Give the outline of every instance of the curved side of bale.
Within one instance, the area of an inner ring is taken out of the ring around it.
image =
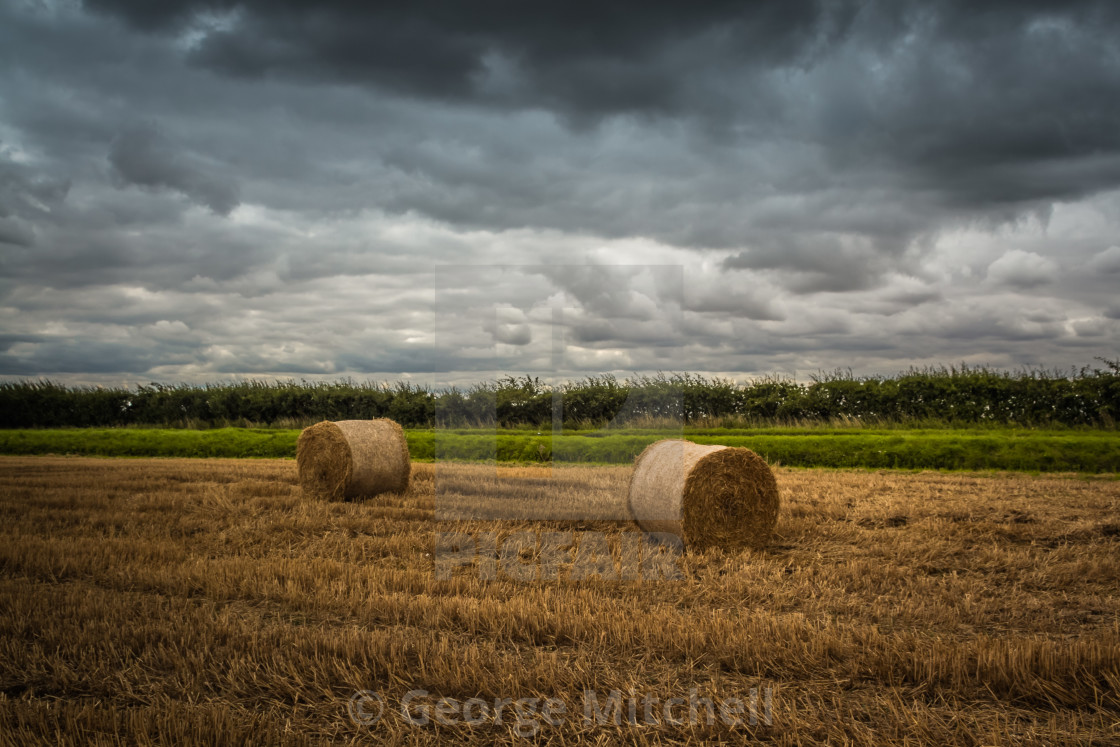
[[[398,423],[390,419],[340,421],[336,423],[347,439],[353,456],[353,470],[347,497],[355,497],[386,492],[406,492],[410,477],[410,460],[407,442],[403,429]]]
[[[686,546],[695,549],[718,547],[730,550],[765,546],[776,523],[779,506],[777,484],[766,462],[751,450],[713,445],[700,445],[681,440],[662,440],[647,447],[638,458],[631,479],[628,500],[631,515],[646,532],[671,532],[680,537]]]
[[[371,420],[325,421],[304,429],[297,443],[297,464],[301,486],[307,495],[323,500],[344,500],[386,492],[404,492],[409,487],[410,463],[406,438],[400,424],[388,419]]]
[[[683,540],[683,528],[681,520],[681,498],[684,492],[685,478],[699,459],[708,454],[726,447],[697,445],[684,440],[666,439],[648,445],[637,458],[630,481],[628,495],[628,507],[630,514],[645,532],[664,532],[679,535]]]

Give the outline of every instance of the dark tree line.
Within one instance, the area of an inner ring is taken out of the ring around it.
[[[608,424],[638,424],[669,421],[718,425],[772,424],[849,419],[877,423],[935,422],[953,424],[979,423],[1113,427],[1120,418],[1120,362],[1104,360],[1105,368],[1087,367],[1066,374],[1044,371],[1003,372],[968,366],[907,371],[891,377],[858,377],[839,371],[814,377],[808,384],[772,376],[743,382],[685,374],[641,376],[621,380],[607,374],[566,383],[554,390],[534,377],[509,377],[468,387],[433,390],[408,383],[343,382],[241,382],[199,386],[152,384],[134,389],[66,386],[45,380],[0,383],[0,428],[150,425],[201,427],[225,425],[303,425],[314,421],[389,417],[408,427],[550,426],[555,408],[566,426],[601,427]]]

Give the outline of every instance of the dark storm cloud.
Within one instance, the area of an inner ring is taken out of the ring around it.
[[[587,232],[610,237],[646,235],[683,246],[751,250],[744,264],[800,264],[808,252],[854,273],[850,250],[838,250],[837,236],[871,240],[889,264],[914,238],[962,221],[1001,221],[1119,184],[1120,74],[1111,45],[1116,14],[1104,3],[987,5],[980,12],[955,3],[802,3],[615,6],[411,5],[406,9],[343,3],[185,2],[155,4],[105,1],[87,7],[194,45],[179,54],[235,79],[247,70],[213,51],[225,42],[271,80],[296,86],[257,101],[264,111],[295,108],[324,125],[307,139],[333,137],[328,121],[350,126],[331,153],[319,142],[278,142],[273,127],[241,108],[245,134],[214,139],[256,173],[301,180],[291,191],[264,180],[245,188],[273,205],[305,210],[315,204],[421,213],[455,225],[502,229],[521,226]],[[139,179],[173,184],[222,211],[233,201],[228,173],[200,186],[175,169],[163,180],[140,167]],[[445,107],[418,110],[405,121],[383,122],[389,99],[382,92],[400,92],[423,102],[450,103],[465,117],[496,111],[498,116],[456,120]],[[569,122],[601,121],[598,129],[565,134],[499,115],[511,109],[530,113],[542,107]],[[804,291],[857,289],[877,282],[882,267],[869,267],[868,277],[826,280],[805,269],[795,282]],[[378,106],[341,113],[335,83],[367,84]],[[637,114],[635,152],[629,153],[604,116]],[[337,173],[343,149],[358,150],[362,174]],[[318,195],[316,179],[350,179],[354,189]],[[813,245],[775,260],[775,236]],[[216,81],[207,94],[219,107],[214,116],[231,116],[228,98]],[[784,194],[803,198],[775,212],[765,202]],[[658,123],[684,123],[686,134],[658,134]],[[197,83],[181,87],[184,105],[198,98]],[[360,146],[350,135],[365,130],[371,138]]]
[[[70,374],[100,374],[124,371],[133,372],[147,372],[157,365],[170,365],[191,363],[195,358],[194,354],[174,351],[162,346],[77,339],[41,341],[30,354],[18,355],[7,353],[0,354],[0,375],[31,377],[39,376],[44,372]]]
[[[769,121],[788,125],[788,112],[758,112],[759,98],[772,105],[770,75],[783,70],[791,99],[777,104],[802,109],[795,124],[824,141],[840,161],[874,154],[921,166],[924,178],[952,185],[953,196],[966,203],[999,195],[1018,201],[1076,193],[1116,182],[1117,164],[1077,164],[1078,157],[1115,151],[1120,140],[1117,118],[1118,61],[1112,41],[1120,11],[1110,2],[962,3],[796,1],[754,4],[719,2],[692,6],[675,3],[413,3],[405,6],[316,0],[148,3],[137,0],[89,0],[86,7],[119,16],[140,28],[175,33],[191,26],[201,35],[190,56],[196,63],[230,75],[286,77],[366,84],[418,97],[550,109],[572,120],[623,113],[717,117],[733,130]],[[1034,179],[1015,167],[1024,162],[1051,167]],[[987,179],[967,178],[984,169]]]
[[[1108,3],[826,2],[669,4],[355,3],[93,0],[85,3],[0,3],[0,343],[6,375],[85,371],[199,380],[235,373],[317,375],[381,372],[548,370],[563,339],[563,365],[572,371],[675,369],[801,373],[839,365],[881,371],[947,361],[1053,365],[1071,355],[1112,354],[1120,333],[1115,300],[1120,228],[1120,6]],[[503,271],[437,271],[447,265],[505,266]]]
[[[35,243],[35,235],[32,227],[16,218],[0,217],[0,244],[8,244],[17,246],[30,247]]]
[[[251,76],[270,74],[370,84],[412,95],[457,99],[478,98],[560,108],[573,117],[628,111],[677,109],[692,98],[688,75],[713,64],[689,48],[689,42],[702,41],[709,51],[715,46],[736,62],[782,65],[805,58],[823,38],[841,32],[854,11],[851,5],[806,0],[761,4],[746,12],[742,3],[714,2],[689,7],[672,3],[612,3],[574,2],[525,5],[505,2],[452,3],[422,2],[402,6],[355,2],[212,2],[208,0],[152,4],[130,0],[91,0],[86,7],[120,16],[140,29],[176,32],[196,22],[204,28],[213,15],[225,15],[225,23],[207,33],[191,54],[195,62],[229,74]]]
[[[44,339],[42,335],[26,334],[0,334],[0,351],[6,351],[15,344],[20,343],[35,343],[40,342]]]
[[[0,243],[30,248],[36,241],[35,221],[50,213],[65,198],[70,186],[68,182],[36,175],[33,170],[12,160],[0,142]]]
[[[193,163],[191,156],[182,152],[153,124],[128,127],[114,141],[108,155],[109,161],[117,173],[126,183],[147,188],[176,190],[221,215],[228,215],[238,204],[237,190],[235,186],[217,176],[206,173],[204,165]]]
[[[893,264],[892,259],[906,247],[905,241],[881,248],[874,242],[839,234],[820,234],[804,233],[761,237],[756,241],[749,242],[752,248],[728,257],[722,265],[729,269],[745,268],[782,271],[786,276],[786,286],[796,293],[835,292],[862,290],[876,285]]]

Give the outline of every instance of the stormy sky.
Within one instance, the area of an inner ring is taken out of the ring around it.
[[[473,381],[506,372],[578,377],[599,372],[696,371],[745,377],[770,373],[806,378],[818,369],[890,374],[913,365],[968,363],[1067,369],[1120,353],[1120,5],[1113,2],[910,2],[634,3],[373,3],[312,0],[6,0],[0,3],[0,376],[111,384],[283,377]]]

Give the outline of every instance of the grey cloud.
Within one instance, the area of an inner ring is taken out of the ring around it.
[[[65,225],[40,225],[39,249],[11,259],[7,268],[11,277],[25,281],[30,278],[49,278],[50,286],[76,288],[123,283],[154,289],[176,287],[200,276],[230,280],[245,276],[256,268],[274,261],[272,249],[266,242],[271,232],[248,228],[228,234],[211,224],[189,225],[178,224],[149,226],[143,231],[115,230],[83,231],[87,216],[70,214],[74,221]]]
[[[8,244],[16,246],[29,247],[34,245],[36,238],[33,227],[17,218],[10,218],[0,217],[0,243]]]
[[[1000,4],[977,9],[957,2],[822,3],[809,0],[773,5],[706,4],[703,8],[664,3],[604,7],[475,5],[459,7],[412,5],[407,11],[347,2],[176,2],[159,11],[133,1],[97,0],[88,7],[122,17],[141,28],[175,31],[213,11],[234,10],[225,26],[195,24],[202,37],[191,58],[197,63],[232,76],[270,75],[296,81],[356,82],[411,96],[484,107],[547,108],[572,123],[619,113],[702,119],[718,132],[772,135],[784,132],[821,143],[836,164],[875,163],[898,172],[959,210],[1071,197],[1119,183],[1117,155],[1120,68],[1110,50],[1119,13],[1107,2]],[[499,59],[511,99],[496,98],[485,83]]]
[[[721,57],[744,64],[787,64],[805,59],[825,39],[840,35],[853,14],[854,4],[835,5],[806,0],[757,7],[749,12],[736,3],[713,3],[687,8],[671,3],[545,4],[528,9],[486,2],[464,6],[420,2],[405,10],[354,2],[292,2],[279,6],[265,2],[173,2],[154,11],[150,5],[118,0],[91,0],[88,7],[123,17],[139,28],[177,33],[201,19],[208,11],[237,9],[234,19],[222,29],[210,28],[192,53],[192,61],[225,73],[244,76],[277,75],[304,79],[357,82],[407,94],[456,100],[493,98],[494,87],[489,82],[494,56],[499,54],[523,81],[513,105],[551,105],[574,117],[631,110],[669,110],[691,100],[689,78],[716,66],[709,52],[718,47]],[[709,55],[690,53],[688,42],[701,40]]]
[[[495,326],[493,333],[495,341],[500,343],[519,346],[523,346],[529,344],[532,340],[531,328],[527,325],[523,324],[500,324]]]
[[[706,271],[702,268],[687,268],[684,275],[683,302],[682,309],[692,318],[745,319],[763,321],[777,321],[785,319],[785,315],[775,302],[778,291],[775,286],[762,282],[759,274],[749,274],[740,272]]]
[[[195,361],[195,355],[190,352],[177,353],[156,345],[141,343],[125,343],[95,340],[66,339],[39,342],[33,345],[30,351],[17,355],[10,352],[0,354],[0,375],[11,376],[33,377],[45,374],[92,374],[121,372],[146,373],[156,365],[187,364]]]
[[[1111,332],[1116,332],[1117,326],[1114,321],[1103,318],[1082,320],[1073,323],[1072,328],[1077,336],[1083,338],[1099,338],[1107,336]]]
[[[784,281],[802,293],[872,288],[886,272],[906,267],[900,256],[913,240],[989,212],[999,221],[1013,219],[1023,210],[1040,210],[1046,196],[1016,197],[1006,183],[991,185],[993,199],[971,194],[961,205],[953,201],[969,185],[988,179],[998,169],[985,162],[930,171],[945,158],[923,158],[907,144],[936,142],[942,156],[954,141],[941,128],[921,132],[928,108],[908,99],[906,75],[917,74],[907,58],[879,92],[883,105],[868,104],[862,116],[883,118],[873,129],[856,118],[849,131],[889,133],[892,137],[862,144],[847,141],[830,118],[842,95],[814,110],[799,102],[820,99],[808,93],[829,90],[836,55],[852,57],[848,86],[859,86],[871,66],[882,68],[892,46],[878,43],[910,30],[937,49],[952,26],[929,21],[962,12],[952,5],[914,19],[910,10],[884,14],[867,11],[844,23],[791,13],[786,21],[762,18],[726,35],[777,26],[808,29],[818,22],[847,31],[779,34],[784,39],[816,39],[797,47],[798,68],[782,87],[745,73],[773,103],[775,122],[761,128],[753,110],[729,114],[737,124],[722,133],[689,123],[690,113],[704,110],[690,104],[678,125],[659,120],[608,119],[592,130],[560,131],[531,114],[513,119],[481,100],[472,107],[430,109],[329,87],[313,96],[293,78],[242,88],[253,111],[238,106],[236,81],[217,79],[210,83],[217,117],[239,117],[246,125],[227,131],[224,151],[246,159],[241,170],[258,176],[241,189],[244,198],[295,211],[383,209],[394,214],[421,213],[454,225],[495,230],[523,227],[585,232],[610,237],[645,235],[682,246],[759,250],[769,242],[775,255],[764,261],[791,266]],[[181,3],[168,18],[150,21],[128,5],[116,10],[148,28],[172,28],[192,15],[194,6]],[[190,119],[187,103],[202,93],[203,77],[169,67],[165,73],[188,81],[177,117]],[[299,108],[301,130],[288,118],[270,122],[256,115],[283,109],[289,99]],[[627,27],[637,47],[654,53],[670,42]],[[690,79],[689,87],[724,101],[718,77]],[[1017,12],[1006,33],[1017,51],[1030,17]],[[836,255],[836,242],[867,243],[856,257],[843,253],[827,266],[808,266]],[[751,58],[764,77],[787,53]],[[693,19],[698,28],[725,27],[723,11],[712,11],[711,22]],[[267,8],[246,4],[241,13],[267,16]],[[774,236],[805,247],[797,251],[781,247]],[[1081,177],[1077,183],[1089,191],[1102,185]],[[784,209],[773,209],[773,197],[789,197]],[[1014,172],[1008,183],[1023,184],[1025,173]],[[1042,170],[1036,179],[1042,186],[1054,181]],[[962,108],[935,107],[945,117]],[[1046,166],[1028,158],[1023,169]],[[994,23],[984,33],[1003,34]],[[719,59],[718,47],[706,52]]]
[[[679,348],[683,341],[678,320],[671,318],[641,322],[625,319],[598,319],[576,320],[567,325],[567,334],[565,338],[568,342],[597,350],[605,349],[634,351],[643,355],[658,356],[657,348]]]
[[[1031,306],[1021,303],[1012,303],[1012,297],[998,295],[984,299],[975,299],[942,306],[906,320],[905,328],[916,335],[933,336],[952,341],[983,341],[987,344],[1010,346],[1018,342],[1033,342],[1058,341],[1066,337],[1064,312],[1045,315],[1032,315],[1025,312]]]
[[[1112,246],[1093,256],[1088,265],[1092,271],[1108,275],[1120,274],[1120,246]]]
[[[873,312],[885,315],[891,315],[928,304],[932,304],[944,300],[944,291],[928,287],[915,289],[900,288],[889,290],[878,298],[872,300],[871,304],[875,307]]]
[[[872,372],[961,359],[995,365],[1060,364],[1116,353],[1115,287],[1111,249],[1120,228],[1120,75],[1114,48],[1119,12],[1110,4],[908,2],[587,6],[369,7],[365,4],[92,0],[84,7],[0,6],[0,240],[0,301],[8,343],[6,375],[112,376],[116,372],[197,380],[240,373],[317,375],[550,369],[553,309],[560,307],[566,366],[575,371],[673,369],[802,374],[841,365]],[[495,317],[495,304],[524,316]],[[98,360],[79,372],[82,356]]]
[[[590,263],[581,265],[561,264],[527,269],[549,279],[554,286],[564,291],[579,303],[582,309],[604,317],[645,321],[655,318],[667,307],[679,309],[683,301],[683,276],[681,267],[654,265],[607,265]]]
[[[180,192],[195,202],[208,207],[217,214],[228,215],[239,203],[237,187],[218,176],[208,172],[205,163],[198,157],[180,150],[154,124],[127,127],[113,142],[108,157],[111,165],[127,184],[156,189],[169,189]]]
[[[70,187],[69,182],[35,175],[32,169],[14,160],[10,151],[0,146],[0,243],[23,247],[33,247],[37,241],[35,223],[59,207],[65,199]]]
[[[373,354],[358,352],[343,352],[335,359],[338,370],[347,371],[372,372],[383,371],[399,375],[404,372],[417,373],[470,370],[471,366],[458,357],[444,357],[430,346],[403,346]],[[510,356],[504,359],[492,359],[496,369],[516,370],[519,356]],[[476,380],[468,375],[470,381]]]
[[[0,148],[0,217],[18,216],[31,217],[47,213],[64,200],[70,188],[69,182],[35,175],[31,168],[14,160],[11,153]]]
[[[43,335],[33,334],[18,334],[0,333],[0,351],[7,351],[14,345],[21,343],[37,343],[46,339]]]
[[[775,309],[769,298],[758,297],[751,294],[749,288],[715,293],[702,292],[696,294],[699,296],[685,307],[690,311],[724,314],[729,314],[739,318],[773,321],[783,319],[784,315]],[[749,285],[749,281],[744,281],[743,285]]]
[[[993,262],[988,269],[988,279],[993,282],[1026,289],[1052,283],[1059,267],[1055,261],[1031,252],[1016,249],[1008,252]]]
[[[245,375],[264,374],[294,376],[302,375],[321,376],[337,373],[338,369],[332,360],[319,363],[293,360],[282,357],[271,358],[252,355],[243,355],[233,361],[216,364],[210,370],[217,374],[240,374]],[[349,358],[341,362],[348,368],[342,370],[353,370],[348,367],[364,360],[363,359]],[[394,365],[383,359],[364,359],[371,362],[375,360],[380,364],[388,363],[390,368]]]
[[[887,252],[879,251],[873,243],[856,237],[831,235],[791,235],[787,236],[769,236],[742,252],[730,256],[722,263],[728,269],[774,270],[783,279],[783,284],[793,292],[801,294],[856,291],[876,287],[887,273],[898,268],[898,260],[892,261],[892,255],[900,255],[905,243]]]
[[[504,344],[518,346],[524,346],[532,343],[532,330],[525,313],[518,308],[508,307],[495,307],[491,318],[482,326],[491,336],[494,342]]]

